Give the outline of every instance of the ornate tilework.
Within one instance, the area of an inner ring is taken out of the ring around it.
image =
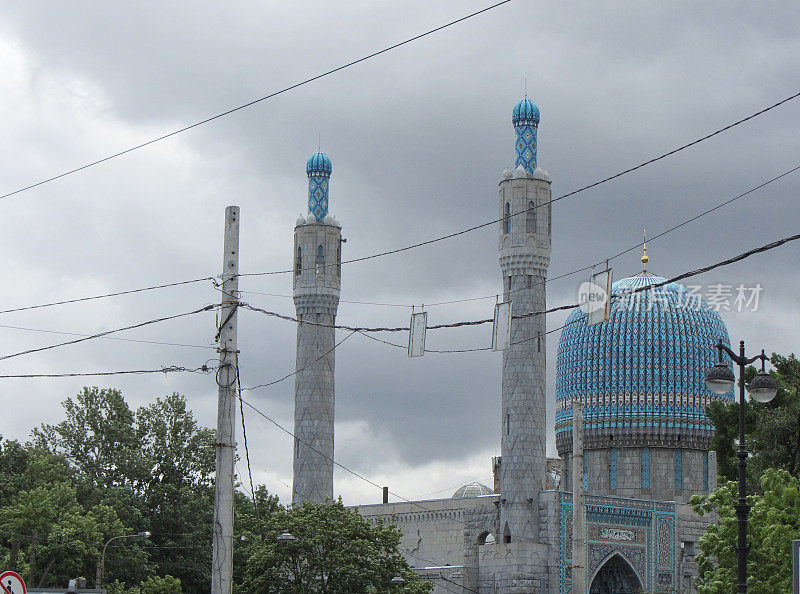
[[[323,153],[319,152],[311,156],[308,160],[306,169],[309,180],[308,203],[309,213],[313,213],[317,221],[322,221],[327,216],[329,203],[328,199],[330,178],[332,171],[332,165],[330,159]]]
[[[558,344],[556,380],[556,444],[560,454],[571,452],[572,430],[572,400],[577,397],[584,403],[584,438],[588,448],[611,447],[610,436],[623,435],[627,444],[649,445],[657,439],[660,446],[707,449],[713,436],[714,426],[705,414],[706,405],[715,400],[730,401],[734,392],[721,396],[713,395],[704,385],[704,375],[718,360],[715,346],[718,340],[729,346],[728,332],[719,314],[677,282],[631,295],[632,290],[648,287],[666,280],[643,271],[640,275],[614,282],[609,321],[589,327],[586,314],[578,308],[570,314]]]
[[[680,491],[683,487],[683,451],[677,448],[674,453],[674,475],[675,489]]]
[[[515,167],[522,166],[529,173],[533,173],[537,164],[537,133],[540,116],[538,107],[529,99],[525,99],[517,104],[514,109],[512,119],[516,134],[515,155]]]
[[[650,449],[646,447],[641,449],[641,489],[650,489]]]
[[[618,451],[615,449],[611,449],[609,453],[609,489],[617,489],[617,481],[618,459]]]
[[[587,546],[589,583],[604,564],[616,555],[620,555],[635,571],[647,591],[655,590],[657,585],[667,585],[675,583],[677,569],[674,557],[676,542],[675,526],[677,505],[673,502],[664,502],[586,495],[585,500],[587,508]],[[571,563],[572,513],[572,493],[561,492],[559,521],[560,593],[565,594],[572,589]]]

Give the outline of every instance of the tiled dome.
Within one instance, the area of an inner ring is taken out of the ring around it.
[[[452,496],[453,499],[468,498],[480,497],[480,496],[493,494],[493,490],[481,483],[473,482],[459,488]]]
[[[637,293],[630,292],[664,282],[664,278],[644,272],[613,284],[610,320],[591,327],[587,326],[587,314],[581,309],[574,310],[568,317],[558,345],[556,383],[556,441],[559,455],[572,450],[572,399],[579,398],[584,404],[584,446],[590,448],[635,445],[708,449],[715,429],[705,414],[705,406],[716,398],[731,400],[733,395],[716,396],[704,386],[705,373],[717,362],[716,344],[720,340],[729,345],[727,329],[719,314],[682,285],[672,283]]]
[[[319,152],[312,155],[308,160],[306,170],[308,175],[317,174],[325,174],[330,175],[332,171],[332,164],[330,158],[325,153]]]
[[[513,111],[512,122],[515,126],[521,121],[531,121],[538,124],[540,120],[540,114],[539,109],[534,102],[526,98],[516,104]]]

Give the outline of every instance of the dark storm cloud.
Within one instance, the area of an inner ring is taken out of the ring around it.
[[[519,0],[465,23],[162,144],[5,201],[4,263],[28,289],[13,304],[217,273],[224,205],[242,206],[242,270],[282,270],[290,264],[293,221],[305,208],[305,159],[320,145],[333,159],[331,210],[343,224],[348,259],[428,239],[497,217],[496,183],[513,158],[510,112],[525,85],[542,112],[538,157],[553,179],[554,197],[666,151],[797,91],[800,17],[789,3],[536,3]],[[6,141],[7,165],[0,178],[6,191],[247,101],[481,7],[474,3],[283,3],[231,6],[163,3],[64,5],[7,2],[0,10],[2,38],[28,61],[5,113],[16,135]],[[406,359],[404,352],[355,335],[337,351],[337,421],[346,429],[336,451],[360,471],[387,473],[386,459],[411,469],[439,461],[455,468],[473,456],[494,453],[499,440],[499,356],[489,352]],[[798,164],[800,153],[796,124],[799,105],[790,104],[679,155],[554,205],[551,277],[595,262],[638,242],[646,226],[650,236]],[[488,295],[499,289],[494,226],[435,246],[344,267],[342,299],[409,305]],[[797,231],[799,178],[791,176],[649,245],[650,269],[667,277]],[[796,248],[789,246],[705,276],[700,282],[763,283],[764,293],[759,313],[725,315],[732,335],[778,351],[796,350]],[[219,299],[211,288],[171,291],[85,308],[14,317],[13,323],[86,332],[187,309]],[[294,327],[243,311],[240,343],[244,382],[250,386],[281,377],[294,368]],[[211,358],[195,351],[115,346],[89,347],[25,363],[39,369],[127,367]],[[174,390],[189,394],[204,423],[214,424],[214,389],[210,379],[169,377],[119,381],[135,402]],[[282,433],[249,414],[259,475],[277,492],[290,474],[290,444]],[[341,323],[403,325],[410,310],[342,303],[338,316]],[[290,428],[294,385],[291,379],[247,397]],[[154,330],[149,337],[207,344],[214,322],[207,315],[202,322]],[[489,329],[433,331],[428,339],[444,348],[488,345]],[[430,308],[431,322],[489,317],[492,300]],[[52,405],[77,390],[80,383],[16,385]],[[275,276],[241,279],[245,291],[290,294],[290,278]],[[573,302],[582,275],[555,281],[547,288],[550,305]],[[291,299],[245,294],[246,301],[292,314]],[[639,271],[637,250],[613,262],[617,279]],[[548,339],[548,397],[554,395],[555,334]],[[21,436],[38,415],[28,413],[0,431]],[[7,330],[7,345],[42,339]],[[408,479],[413,490],[430,479],[420,474]],[[554,314],[547,325],[556,328],[565,317]],[[402,345],[404,335],[385,337]]]

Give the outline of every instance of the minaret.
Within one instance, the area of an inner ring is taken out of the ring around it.
[[[297,349],[295,387],[295,435],[293,461],[293,504],[300,504],[305,501],[320,503],[333,497],[334,417],[334,367],[335,321],[339,299],[341,280],[341,226],[328,212],[329,183],[332,170],[331,160],[323,153],[319,152],[309,158],[306,169],[309,181],[308,204],[308,216],[298,218],[294,234],[294,257],[293,294],[297,317]]]
[[[501,495],[500,528],[503,542],[538,542],[538,498],[546,477],[545,346],[545,314],[512,319],[511,346],[503,352],[502,397],[502,430],[500,480]],[[517,316],[543,311],[546,307],[545,284],[551,249],[551,196],[549,175],[537,166],[537,132],[540,116],[538,107],[527,98],[515,105],[512,121],[516,132],[515,171],[506,170],[499,185],[499,205],[500,215],[499,256],[505,299],[512,301],[512,315]]]

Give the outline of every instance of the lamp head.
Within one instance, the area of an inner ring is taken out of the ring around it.
[[[767,372],[762,369],[750,383],[747,387],[752,399],[760,403],[768,403],[774,398],[777,393],[778,387],[777,382]]]
[[[719,362],[707,372],[705,379],[706,387],[715,394],[719,395],[723,395],[729,392],[733,387],[735,380],[733,373],[725,364]]]

